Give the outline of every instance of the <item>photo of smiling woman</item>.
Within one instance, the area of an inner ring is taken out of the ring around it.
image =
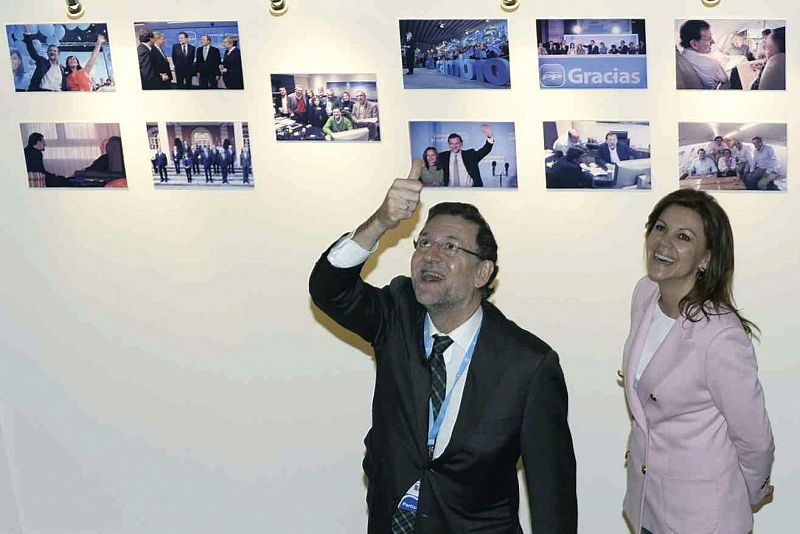
[[[774,491],[769,479],[774,456],[774,442],[751,340],[758,328],[737,311],[732,294],[734,263],[733,235],[728,217],[716,200],[705,192],[682,188],[660,199],[647,219],[645,249],[647,275],[636,284],[632,301],[630,333],[624,348],[622,377],[631,425],[627,453],[627,488],[623,508],[635,534],[660,534],[666,532],[709,534],[713,532],[745,534],[753,528],[753,510],[770,501]]]

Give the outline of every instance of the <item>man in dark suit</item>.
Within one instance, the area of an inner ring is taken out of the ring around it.
[[[180,89],[192,89],[192,78],[195,73],[194,65],[195,53],[195,47],[188,43],[188,35],[185,31],[178,34],[179,42],[173,45],[171,55],[175,71],[177,88]]]
[[[599,49],[594,40],[590,40],[590,42],[588,46],[587,47],[587,54],[590,55],[595,55],[599,54]]]
[[[58,46],[50,45],[47,48],[47,57],[40,56],[33,43],[33,35],[30,31],[30,26],[25,26],[25,32],[23,36],[23,40],[29,55],[36,65],[34,72],[30,80],[28,91],[66,91],[66,75],[65,70],[60,64],[60,50]]]
[[[168,182],[168,170],[167,172],[168,160],[167,156],[160,148],[156,156],[156,166],[157,166],[160,179],[159,182]]]
[[[34,132],[29,135],[26,147],[24,149],[24,154],[27,172],[34,172],[43,174],[45,177],[45,187],[63,187],[71,185],[69,181],[63,176],[56,175],[46,170],[43,161],[43,153],[47,144],[42,133]]]
[[[548,189],[571,188],[589,188],[593,187],[593,177],[588,171],[584,171],[581,165],[586,163],[588,159],[587,153],[584,149],[577,147],[572,147],[567,150],[567,154],[556,162],[551,169],[546,170],[546,186]]]
[[[594,162],[599,166],[605,166],[610,163],[616,164],[620,161],[625,161],[631,159],[629,147],[624,144],[618,143],[618,139],[615,133],[610,132],[606,134],[605,143],[601,144],[598,149],[598,154]]]
[[[459,134],[453,133],[448,137],[448,144],[451,150],[438,153],[440,166],[443,170],[444,180],[443,185],[457,187],[483,187],[483,184],[478,164],[492,150],[494,142],[492,131],[489,125],[484,124],[481,129],[487,139],[483,146],[479,150],[472,149],[462,150],[463,140]]]
[[[158,89],[171,89],[173,79],[170,64],[163,50],[165,39],[163,32],[154,32],[154,41],[151,51],[153,68],[159,77]]]
[[[220,56],[219,49],[211,45],[211,39],[207,34],[200,37],[201,46],[196,50],[195,65],[195,71],[199,74],[200,82],[200,89],[206,89],[217,88],[217,81],[220,75],[219,66],[221,61]]]
[[[142,89],[148,90],[161,88],[161,77],[155,69],[153,63],[154,32],[146,28],[140,28],[138,32],[139,43],[137,51]]]
[[[407,31],[401,45],[403,49],[404,53],[405,62],[407,70],[406,75],[413,75],[414,71],[415,55],[417,44],[416,39],[411,31]]]
[[[220,174],[221,154],[219,148],[215,145],[211,151],[211,155],[214,174]]]
[[[432,207],[411,259],[411,277],[398,276],[380,290],[361,280],[359,271],[382,235],[415,213],[423,183],[411,177],[394,181],[379,209],[353,232],[324,252],[311,273],[309,288],[314,303],[339,324],[373,344],[377,372],[372,408],[372,427],[365,439],[366,453],[363,464],[368,480],[369,534],[485,532],[516,534],[522,532],[518,517],[519,495],[516,465],[521,455],[528,485],[533,533],[575,534],[577,530],[575,459],[567,418],[567,392],[557,354],[543,341],[510,321],[489,301],[496,272],[497,244],[489,227],[474,205],[447,202]]]
[[[222,74],[223,81],[227,89],[243,89],[243,76],[240,50],[238,47],[238,41],[231,36],[226,36],[223,40],[223,45],[226,50],[219,66],[220,73]]]
[[[249,149],[250,148],[246,147],[241,149],[239,158],[242,171],[243,179],[243,183],[250,183],[249,174],[250,176],[252,165],[252,161]]]
[[[193,153],[193,172],[198,175],[200,171],[200,163],[202,159],[202,150],[199,145],[195,145]]]

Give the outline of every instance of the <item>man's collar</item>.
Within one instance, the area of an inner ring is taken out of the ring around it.
[[[481,323],[484,315],[482,306],[480,304],[477,309],[469,319],[447,334],[462,350],[466,351]],[[430,318],[429,314],[426,314],[425,320],[427,323],[429,335],[442,334],[435,326]]]

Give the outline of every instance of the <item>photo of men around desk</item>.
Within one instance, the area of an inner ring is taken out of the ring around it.
[[[399,20],[400,51],[403,71],[404,89],[507,89],[511,88],[510,73],[510,57],[507,20]]]
[[[679,187],[703,190],[742,190],[787,191],[787,128],[785,123],[679,123]]]
[[[141,86],[143,90],[159,90],[182,89],[186,90],[209,89],[221,89],[240,90],[244,88],[242,60],[238,23],[234,21],[192,22],[176,22],[154,21],[134,23]]]
[[[29,187],[34,188],[73,187],[98,187],[127,188],[127,183],[119,124],[113,123],[21,123],[20,129]]]
[[[172,189],[181,188],[206,189],[253,188],[254,182],[252,156],[250,150],[249,127],[247,122],[161,122],[146,124],[151,154],[150,161],[155,189]]]
[[[381,136],[376,74],[271,74],[271,85],[275,131],[277,141],[379,141]]]
[[[538,62],[540,86],[547,89],[642,89],[647,88],[647,64],[644,19],[538,19],[536,23],[538,46]]]
[[[550,121],[543,124],[545,175],[547,189],[590,189],[647,190],[651,189],[650,130],[649,122],[571,121]]]
[[[719,19],[699,20],[676,20],[676,84],[678,89],[743,90],[785,90],[785,20],[743,20]]]
[[[420,169],[420,181],[427,187],[492,188],[499,189],[517,189],[518,185],[515,128],[513,122],[454,122],[421,121],[409,123],[412,162]]]
[[[114,91],[114,80],[107,24],[62,24],[10,25],[6,26],[13,82],[17,92],[39,91],[44,92],[76,91],[81,92]]]

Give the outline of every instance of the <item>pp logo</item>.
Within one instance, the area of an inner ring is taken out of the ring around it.
[[[543,87],[563,87],[565,84],[565,71],[563,66],[559,64],[542,64],[540,67],[540,82]]]

